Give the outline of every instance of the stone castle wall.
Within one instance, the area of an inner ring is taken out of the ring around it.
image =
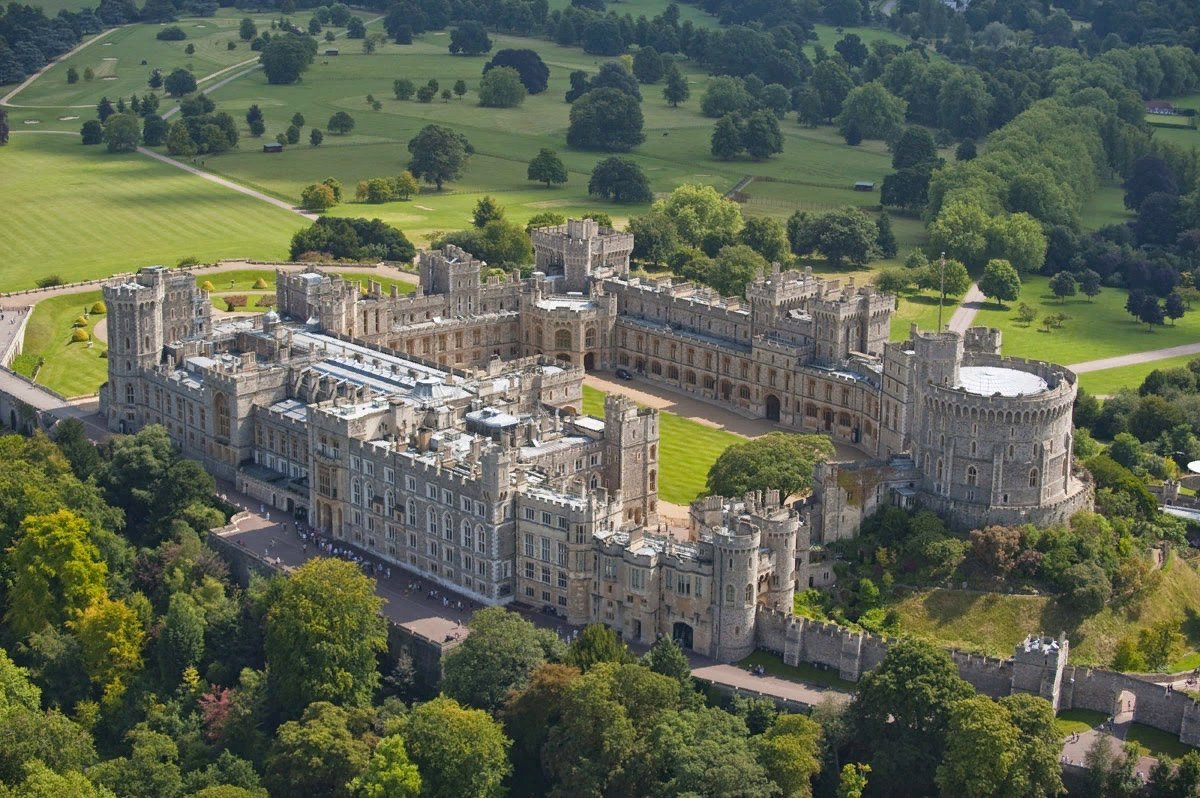
[[[1185,744],[1200,745],[1200,703],[1179,692],[1169,692],[1159,685],[1113,671],[1058,664],[1058,656],[1028,653],[1018,658],[1002,659],[958,651],[949,652],[961,676],[983,694],[996,698],[1018,692],[1036,693],[1057,705],[1055,710],[1084,709],[1113,714],[1133,702],[1133,721],[1179,736]],[[893,641],[885,636],[859,632],[830,623],[760,608],[756,625],[756,641],[758,648],[781,655],[787,665],[806,663],[837,672],[840,678],[856,681],[879,664]]]

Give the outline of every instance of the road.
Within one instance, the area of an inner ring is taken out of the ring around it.
[[[986,301],[986,298],[980,290],[977,283],[973,282],[958,308],[952,314],[948,323],[948,328],[953,331],[963,333],[971,326],[978,311]]]
[[[1070,365],[1066,367],[1078,374],[1152,362],[1173,357],[1192,355],[1200,355],[1200,343],[1194,343],[1160,349],[1088,361]]]
[[[16,108],[94,108],[94,105],[67,106],[37,106],[19,105],[11,103],[11,99],[31,84],[45,72],[58,62],[103,39],[120,28],[119,26],[107,29],[92,37],[83,41],[75,47],[47,64],[0,98],[0,106],[4,106]]]

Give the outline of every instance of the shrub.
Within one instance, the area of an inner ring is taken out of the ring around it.
[[[200,260],[195,256],[185,256],[178,261],[175,268],[186,268],[200,264]]]
[[[232,295],[224,298],[228,307],[231,310],[236,307],[245,307],[248,303],[248,299],[246,295]]]
[[[63,279],[57,274],[53,274],[53,273],[38,279],[36,282],[37,287],[41,288],[45,288],[57,286],[64,284]]]
[[[86,327],[88,323],[88,319],[83,316],[79,316],[73,322],[72,326],[76,328]]]
[[[275,298],[268,295],[259,298],[256,304],[260,308],[269,308],[275,306]]]
[[[270,288],[267,282],[264,278],[260,277],[253,283],[253,288],[259,290],[264,290]]]
[[[208,292],[212,292],[215,290],[215,286],[213,284],[211,280],[206,280],[200,285],[201,289]]]
[[[174,41],[185,40],[187,37],[186,32],[177,26],[169,26],[159,31],[156,35],[156,39],[166,41]]]
[[[102,301],[95,301],[90,308],[90,312],[94,314],[106,314],[106,304]]]
[[[91,336],[89,332],[81,328],[76,328],[72,333],[71,338],[71,342],[86,342],[90,340]]]

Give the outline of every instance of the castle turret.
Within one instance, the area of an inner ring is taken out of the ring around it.
[[[605,487],[611,492],[621,490],[624,508],[624,519],[639,524],[654,525],[657,521],[657,489],[659,466],[658,458],[659,440],[658,411],[650,408],[639,408],[636,403],[626,397],[610,394],[605,397],[604,463],[605,469]]]
[[[713,530],[714,573],[717,586],[715,598],[716,618],[712,656],[717,660],[726,662],[739,661],[752,653],[755,647],[755,619],[757,607],[758,564],[761,532],[747,516],[731,520],[730,526]]]

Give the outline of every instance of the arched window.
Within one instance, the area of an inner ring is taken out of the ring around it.
[[[727,585],[725,591],[725,603],[728,605],[732,605],[735,600],[735,596],[734,587],[731,585]]]
[[[968,466],[966,473],[966,481],[969,486],[976,486],[977,482],[977,469],[973,466]]]
[[[1039,473],[1037,468],[1032,468],[1029,473],[1029,487],[1037,487],[1038,481]]]
[[[393,505],[393,494],[392,490],[388,489],[385,493],[385,511],[389,514],[391,513]]]
[[[359,481],[356,479],[351,481],[351,502],[354,504],[359,504],[361,500],[361,489]]]
[[[126,403],[131,404],[135,402],[135,390],[133,384],[126,384]]]
[[[753,603],[754,597],[754,588],[753,584],[747,584],[745,588],[745,604]]]
[[[564,329],[555,330],[554,343],[554,347],[558,349],[570,349],[572,346],[572,336],[570,330]]]
[[[596,333],[594,328],[588,327],[585,333],[585,348],[594,348],[596,344]]]
[[[750,399],[751,394],[749,386],[743,385],[739,387],[739,398],[744,399]]]
[[[669,379],[676,380],[679,378],[679,371],[677,367],[673,365],[669,365],[667,372],[667,376]]]
[[[463,519],[461,526],[462,546],[468,550],[472,547],[472,529],[469,521]]]
[[[936,464],[936,480],[941,481],[943,474],[943,460],[939,458]]]
[[[649,481],[649,489],[652,491],[656,490],[656,470],[650,470],[648,475]]]
[[[227,397],[222,393],[217,393],[214,399],[215,434],[219,437],[227,438],[230,436],[231,424],[229,403]]]
[[[446,540],[453,540],[453,524],[451,516],[448,512],[443,515],[443,533]]]
[[[599,487],[599,478],[597,474],[593,474],[590,479],[589,484],[590,488],[595,489]]]
[[[427,512],[427,532],[432,536],[436,536],[438,533],[438,524],[436,511],[431,508]]]
[[[476,533],[476,544],[478,552],[485,552],[486,548],[486,538],[483,526],[481,525],[476,525],[475,529]]]
[[[417,516],[415,501],[409,499],[406,504],[406,524],[410,527],[415,527],[417,522],[416,520]]]

